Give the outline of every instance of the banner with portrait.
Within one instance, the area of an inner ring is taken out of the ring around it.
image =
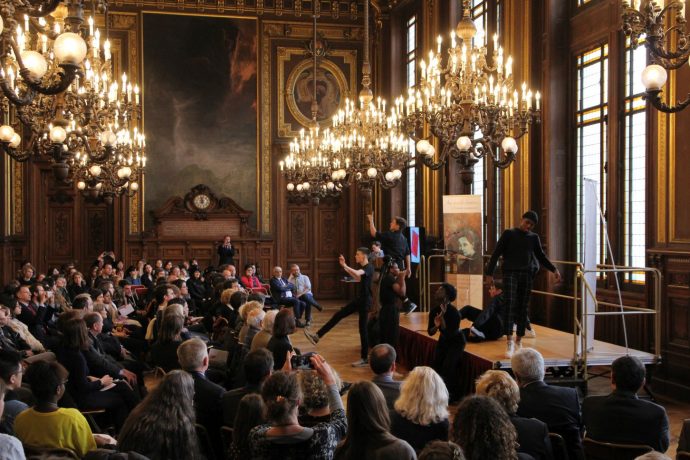
[[[457,305],[470,304],[480,308],[482,304],[483,256],[483,237],[482,233],[483,223],[482,197],[478,195],[445,195],[443,199],[443,226],[445,250],[445,268],[447,281],[455,285],[458,289],[458,296]]]

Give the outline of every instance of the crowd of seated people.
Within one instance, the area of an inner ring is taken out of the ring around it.
[[[290,337],[304,320],[311,320],[310,306],[320,309],[297,266],[293,264],[287,280],[277,266],[270,284],[260,281],[252,264],[246,265],[243,278],[237,279],[234,265],[202,270],[194,260],[176,265],[159,259],[150,264],[141,259],[128,266],[107,252],[84,275],[70,265],[41,274],[28,263],[0,294],[0,459],[25,459],[24,449],[64,448],[81,458],[103,458],[120,453],[136,459],[392,459],[502,459],[543,460],[560,458],[548,435],[555,432],[563,438],[569,460],[585,459],[584,436],[602,442],[645,444],[662,454],[669,448],[669,422],[663,407],[636,397],[645,380],[645,367],[634,357],[621,357],[612,365],[612,394],[580,400],[577,390],[545,384],[543,357],[534,349],[517,350],[512,359],[513,375],[493,369],[476,381],[476,395],[465,397],[456,408],[449,408],[449,394],[442,378],[431,367],[417,366],[401,381],[396,379],[396,350],[388,344],[375,345],[369,352],[372,381],[360,381],[350,386],[344,411],[343,382],[322,356],[313,353],[298,360]],[[156,382],[147,389],[145,379]],[[278,295],[271,286],[281,287]]]

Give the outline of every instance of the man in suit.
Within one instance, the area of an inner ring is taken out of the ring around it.
[[[20,286],[15,295],[18,302],[21,307],[21,312],[18,316],[17,319],[28,326],[29,330],[33,336],[37,338],[45,346],[48,334],[47,329],[47,322],[51,319],[53,312],[52,308],[46,306],[47,296],[46,292],[42,284],[36,283],[30,286]]]
[[[224,458],[220,429],[223,424],[222,403],[222,398],[225,392],[224,388],[208,380],[205,374],[209,364],[209,359],[206,344],[198,338],[192,338],[182,343],[177,349],[178,360],[181,368],[190,374],[194,380],[194,404],[197,423],[203,426],[206,430],[217,458]]]
[[[259,348],[248,353],[245,358],[243,363],[246,382],[244,387],[234,389],[225,393],[222,398],[222,406],[224,425],[226,426],[233,427],[240,401],[246,394],[260,394],[262,383],[271,375],[274,365],[273,354],[265,348]]]
[[[236,252],[234,247],[231,242],[231,236],[227,234],[224,238],[223,244],[218,246],[217,252],[219,256],[219,266],[224,265],[234,265],[234,259]]]
[[[371,350],[369,356],[369,365],[375,375],[371,381],[380,388],[385,398],[387,406],[390,410],[394,410],[394,403],[400,394],[400,390],[401,382],[393,379],[393,376],[396,369],[396,351],[392,346],[386,343],[375,345]]]
[[[588,437],[598,441],[627,444],[642,444],[647,445],[659,452],[665,452],[669,446],[669,422],[665,409],[661,406],[650,401],[638,399],[637,393],[643,386],[645,382],[645,367],[638,358],[631,356],[623,356],[615,360],[612,365],[611,382],[612,392],[605,396],[589,396],[583,401],[582,412],[586,432]]]
[[[564,438],[570,460],[583,460],[584,456],[581,440],[582,427],[579,397],[576,389],[549,385],[544,382],[545,369],[542,355],[537,351],[531,348],[523,348],[515,352],[511,360],[511,366],[517,382],[520,387],[520,401],[517,412],[519,417],[535,418],[547,424],[549,431],[559,434]]]
[[[305,327],[305,323],[300,319],[305,308],[304,302],[296,298],[293,293],[295,286],[286,279],[281,276],[283,272],[281,267],[277,266],[273,270],[273,276],[269,282],[272,296],[276,304],[294,308],[293,309],[297,327]]]

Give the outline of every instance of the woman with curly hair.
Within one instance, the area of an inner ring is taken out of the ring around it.
[[[551,444],[548,434],[548,428],[546,424],[536,419],[520,417],[516,415],[520,399],[520,393],[518,385],[507,372],[498,370],[488,370],[476,380],[476,394],[489,396],[495,400],[501,405],[508,415],[517,432],[518,451],[531,455],[536,460],[549,460],[553,458]]]
[[[397,438],[390,433],[390,419],[384,396],[379,387],[369,381],[361,381],[352,385],[348,393],[348,406],[347,413],[348,429],[347,436],[335,452],[334,460],[413,460],[417,458],[413,448],[405,441]]]
[[[333,371],[321,356],[315,355],[310,358],[312,364],[329,389],[329,405],[331,412],[328,421],[319,423],[311,428],[301,426],[298,419],[299,407],[302,400],[302,394],[296,375],[283,372],[274,373],[263,383],[262,396],[266,407],[267,423],[254,428],[249,434],[250,458],[256,460],[280,459],[285,460],[331,460],[337,445],[347,430],[347,422]]]
[[[460,404],[457,409],[450,433],[451,440],[461,446],[467,460],[532,460],[531,456],[521,453],[517,453],[517,436],[516,431],[507,414],[495,400],[486,396],[467,396]]]
[[[413,369],[402,383],[400,395],[394,404],[394,410],[391,414],[392,432],[396,437],[406,440],[418,452],[422,450],[428,442],[435,440],[447,441],[449,425],[447,405],[449,396],[448,391],[441,377],[431,367],[419,366]]]
[[[153,460],[203,460],[198,443],[195,427],[195,413],[193,405],[194,391],[194,381],[190,374],[184,371],[174,370],[165,376],[158,386],[130,413],[118,437],[118,450],[125,452],[133,451],[144,455]]]
[[[465,460],[465,457],[461,448],[455,443],[447,441],[433,441],[428,444],[418,456],[418,460]]]

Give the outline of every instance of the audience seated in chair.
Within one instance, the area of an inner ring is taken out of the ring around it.
[[[299,407],[302,397],[297,377],[294,373],[278,372],[271,375],[263,385],[262,395],[266,409],[268,423],[254,428],[249,435],[250,452],[252,460],[265,460],[276,458],[287,460],[330,458],[340,440],[344,437],[347,427],[345,415],[333,371],[321,356],[315,354],[311,359],[311,363],[329,388],[329,403],[331,414],[329,421],[320,423],[312,428],[301,427],[298,420]]]
[[[224,425],[230,427],[234,426],[235,420],[238,414],[238,408],[243,397],[249,394],[260,394],[262,384],[271,374],[273,370],[273,356],[271,352],[264,348],[259,348],[248,353],[244,359],[244,371],[246,382],[245,386],[226,392],[222,398],[222,404]]]
[[[132,451],[142,454],[153,460],[199,460],[203,458],[200,450],[195,429],[194,400],[194,380],[189,373],[178,370],[174,370],[165,376],[162,380],[132,412],[125,422],[118,438],[118,450],[125,452]]]
[[[205,374],[209,365],[209,359],[206,344],[198,338],[193,338],[182,343],[177,350],[178,359],[182,369],[186,371],[194,378],[194,405],[196,416],[196,422],[205,428],[210,439],[217,458],[222,458],[222,444],[220,434],[220,429],[223,424],[222,397],[225,392],[224,388],[208,380]]]
[[[25,458],[23,448],[21,442],[16,438],[10,434],[0,433],[0,458],[14,460],[24,460]],[[6,387],[4,381],[0,378],[0,419],[2,419],[5,406],[4,400],[6,393]]]
[[[639,399],[637,393],[645,384],[645,367],[638,358],[630,356],[623,356],[615,360],[612,365],[611,376],[611,386],[613,391],[608,396],[589,396],[583,401],[582,414],[587,437],[594,440],[615,443],[647,445],[660,452],[665,452],[669,446],[669,423],[665,409],[661,406],[650,401]]]
[[[15,390],[20,389],[22,385],[23,369],[21,361],[21,357],[18,352],[9,350],[0,350],[0,380],[4,385],[3,395],[4,401],[4,414],[0,418],[0,433],[14,435],[14,422],[17,415],[26,410],[29,406],[24,402],[19,400]]]
[[[23,444],[39,447],[56,448],[66,448],[75,452],[79,457],[83,457],[89,450],[95,449],[97,445],[110,445],[115,444],[115,440],[106,435],[94,435],[85,418],[77,409],[58,407],[58,403],[66,391],[65,384],[71,376],[63,366],[56,362],[49,363],[40,361],[31,365],[27,371],[26,380],[30,383],[33,394],[36,400],[36,405],[19,414],[15,421],[15,432]]]
[[[390,345],[385,343],[374,346],[371,350],[369,356],[369,365],[374,374],[372,382],[381,389],[386,401],[386,404],[389,410],[394,410],[394,404],[400,394],[400,387],[402,382],[394,380],[393,376],[396,370],[396,361],[397,355],[395,349]]]
[[[288,309],[282,309],[276,316],[274,324],[272,336],[267,345],[268,350],[273,353],[274,365],[274,370],[280,370],[285,363],[288,352],[295,352],[289,337],[296,329],[294,313]]]
[[[248,301],[239,308],[239,317],[241,318],[242,324],[238,332],[238,341],[242,344],[246,344],[247,338],[251,327],[248,323],[249,315],[253,312],[259,311],[263,312],[263,306],[261,303],[254,301]],[[253,334],[257,332],[258,328],[254,324],[255,328]]]
[[[290,283],[287,279],[282,276],[283,272],[281,267],[277,266],[273,270],[273,275],[269,281],[270,288],[273,299],[278,305],[282,305],[293,309],[296,320],[296,325],[304,328],[305,324],[301,319],[305,304],[300,300],[295,297],[293,292],[295,288],[294,284]]]
[[[265,423],[265,408],[261,394],[250,393],[243,396],[239,402],[237,414],[232,425],[233,429],[232,434],[232,442],[225,457],[229,460],[245,460],[251,458],[250,454],[249,435],[252,429]]]
[[[422,366],[416,366],[402,383],[399,397],[394,404],[394,410],[391,414],[391,431],[393,435],[408,442],[417,452],[421,451],[428,442],[435,440],[448,441],[449,426],[448,411],[448,391],[441,377],[430,367]]]
[[[531,455],[536,460],[549,460],[554,458],[549,437],[548,428],[545,423],[535,419],[530,419],[517,416],[516,413],[520,398],[520,393],[518,385],[507,372],[498,370],[488,370],[477,379],[476,386],[476,394],[488,396],[494,399],[501,405],[508,415],[517,432],[518,451]]]
[[[466,460],[462,450],[457,444],[449,441],[431,441],[420,453],[418,457],[419,460]]]
[[[469,396],[462,400],[457,409],[450,432],[450,439],[461,447],[467,460],[487,460],[506,459],[531,460],[531,456],[516,451],[517,443],[517,433],[506,412],[494,399],[486,396]]]
[[[582,427],[579,396],[576,389],[549,385],[544,382],[545,371],[543,357],[539,352],[531,348],[524,348],[515,352],[511,360],[512,369],[520,389],[520,401],[517,412],[518,417],[535,418],[547,424],[549,431],[561,435],[565,440],[570,460],[580,460],[584,459],[581,441]]]
[[[389,413],[381,390],[371,382],[363,381],[353,384],[348,393],[347,426],[347,435],[342,444],[337,448],[334,458],[336,460],[360,460],[367,459],[392,460],[416,460],[415,450],[404,440],[396,438],[391,432]]]
[[[184,342],[181,336],[184,325],[184,320],[183,316],[175,314],[164,315],[157,340],[151,347],[149,357],[149,361],[152,366],[162,368],[166,373],[172,370],[180,368],[177,353],[178,347]]]
[[[298,379],[303,396],[298,419],[301,426],[308,427],[312,427],[322,422],[327,422],[330,418],[329,389],[321,377],[315,371],[304,369],[297,371]],[[336,372],[333,371],[337,387],[341,389],[341,382]]]
[[[260,348],[267,348],[272,335],[275,319],[278,313],[278,310],[270,310],[266,312],[266,313],[262,321],[262,326],[261,331],[257,332],[257,333],[252,340],[251,346],[251,350],[253,351]]]
[[[305,318],[307,327],[311,325],[312,317],[311,308],[313,307],[320,311],[324,310],[323,309],[320,304],[314,299],[313,295],[311,282],[309,277],[301,273],[300,268],[297,264],[291,264],[290,269],[290,275],[288,278],[288,282],[293,284],[295,288],[295,297],[299,300],[303,302],[305,310]]]

